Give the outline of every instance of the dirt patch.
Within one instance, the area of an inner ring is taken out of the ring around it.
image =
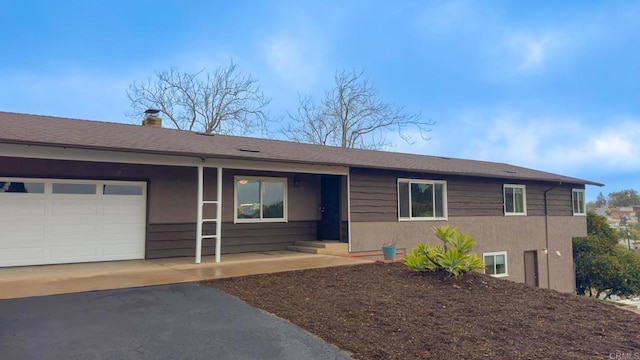
[[[400,263],[379,263],[288,272],[209,281],[201,284],[220,289],[243,300],[252,305],[286,319],[346,351],[351,352],[356,359],[471,359],[490,358],[513,359],[552,359],[615,358],[616,354],[640,355],[640,315],[590,299],[532,287],[475,273],[457,278],[448,278],[442,273],[411,273]]]

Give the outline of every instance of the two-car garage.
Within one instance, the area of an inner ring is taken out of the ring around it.
[[[147,186],[145,182],[20,178],[0,178],[0,267],[12,266],[141,259],[145,257],[146,202]]]

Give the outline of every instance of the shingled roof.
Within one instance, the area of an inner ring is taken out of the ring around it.
[[[332,147],[266,139],[221,135],[205,135],[194,132],[163,128],[157,128],[126,124],[83,120],[4,112],[0,112],[0,143],[51,146],[63,146],[68,148],[106,150],[170,155],[204,157],[215,157],[233,159],[268,160],[294,163],[317,164],[396,170],[522,180],[532,180],[594,185],[603,186],[599,183],[501,163],[469,160],[412,154]]]

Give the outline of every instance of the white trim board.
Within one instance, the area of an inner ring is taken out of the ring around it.
[[[60,160],[122,163],[156,165],[195,167],[199,166],[208,167],[221,167],[229,169],[236,169],[266,171],[336,175],[348,175],[348,166],[338,166],[292,163],[264,160],[255,160],[208,158],[154,154],[138,153],[131,152],[65,148],[61,147],[11,144],[0,144],[0,156]]]

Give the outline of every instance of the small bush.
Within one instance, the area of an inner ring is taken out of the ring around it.
[[[459,233],[457,228],[451,228],[448,224],[440,227],[434,227],[433,231],[436,235],[443,243],[438,245],[429,245],[422,242],[410,251],[405,258],[404,264],[410,269],[416,271],[436,271],[443,270],[456,277],[461,274],[471,271],[486,268],[483,262],[476,253],[471,253],[475,240],[467,235],[469,233]]]

